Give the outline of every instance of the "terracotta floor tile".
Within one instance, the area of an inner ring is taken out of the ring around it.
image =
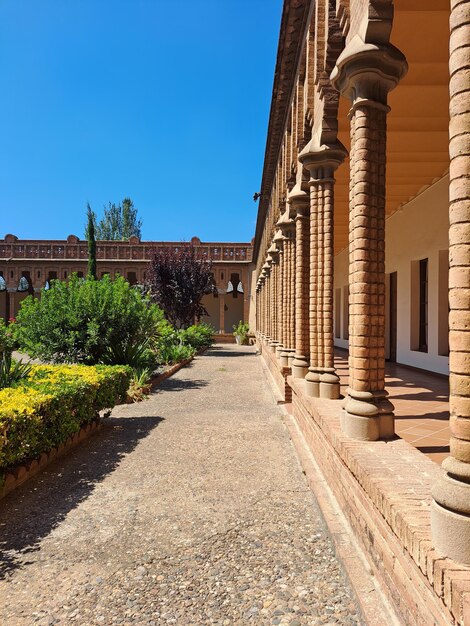
[[[431,373],[422,372],[395,364],[386,364],[386,387],[390,395],[390,400],[395,405],[396,427],[397,434],[437,463],[441,463],[443,459],[449,456],[449,440],[450,436],[448,410],[448,378]],[[344,396],[348,385],[348,370],[347,353],[343,350],[338,350],[335,359],[336,370],[341,382],[341,390]]]

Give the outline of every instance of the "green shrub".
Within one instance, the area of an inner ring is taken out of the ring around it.
[[[31,364],[13,360],[9,351],[6,351],[2,354],[0,354],[0,389],[9,387],[19,382],[27,377],[31,370]]]
[[[8,327],[2,318],[0,318],[0,357],[6,353],[12,353],[15,343],[13,332],[13,326],[11,323]]]
[[[0,390],[0,470],[38,456],[65,441],[85,424],[96,418],[101,410],[112,408],[117,403],[125,399],[130,380],[131,372],[129,368],[120,366],[102,366],[90,367],[76,365],[72,366],[33,366],[27,379],[16,386]]]
[[[95,364],[109,359],[110,350],[125,352],[127,346],[132,346],[146,339],[163,320],[163,312],[139,292],[133,288],[121,277],[112,280],[107,276],[98,281],[89,278],[85,280],[74,276],[67,282],[53,281],[50,290],[43,291],[40,299],[25,298],[18,314],[15,335],[22,349],[32,356],[56,363],[75,363]]]
[[[191,346],[196,350],[206,349],[213,344],[213,337],[215,330],[211,325],[204,323],[197,325],[193,325],[184,330],[178,331],[183,344]]]
[[[176,342],[176,343],[169,344],[164,347],[160,349],[159,354],[160,359],[162,363],[167,364],[175,364],[190,358],[196,353],[196,350],[190,346],[181,343]]]
[[[151,343],[149,339],[140,341],[123,343],[110,346],[103,357],[103,361],[106,363],[120,365],[127,365],[131,367],[135,370],[140,370],[147,369],[151,372],[157,366],[157,359],[155,351],[150,348]]]
[[[233,333],[238,343],[242,345],[248,345],[249,341],[248,334],[249,336],[249,324],[240,320],[237,325],[233,325],[234,332]]]

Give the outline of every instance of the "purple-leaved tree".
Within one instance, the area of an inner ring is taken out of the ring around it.
[[[164,248],[155,251],[147,272],[147,286],[153,301],[163,310],[168,321],[176,328],[185,328],[192,324],[207,312],[201,302],[204,295],[211,294],[216,291],[215,281],[210,260],[197,258],[194,246],[184,244],[177,248],[172,247]]]

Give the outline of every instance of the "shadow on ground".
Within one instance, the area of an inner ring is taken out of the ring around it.
[[[231,351],[217,346],[213,346],[208,350],[206,351],[205,356],[214,357],[228,357],[251,356],[255,355],[255,352],[246,350],[240,351],[235,350]]]
[[[163,390],[166,391],[178,391],[190,389],[199,389],[204,387],[208,385],[210,381],[199,379],[189,379],[169,378],[165,380],[155,388],[155,391]]]
[[[51,466],[6,497],[0,504],[0,578],[4,578],[6,574],[24,564],[24,555],[39,550],[39,541],[60,524],[71,510],[75,508],[92,493],[96,485],[115,469],[124,457],[165,418],[159,417],[133,417],[131,418],[111,418],[107,420],[103,429],[74,449],[65,457],[55,462]]]

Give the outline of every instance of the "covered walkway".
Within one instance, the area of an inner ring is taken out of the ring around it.
[[[6,626],[70,624],[207,625],[272,625],[361,624],[355,597],[336,556],[323,519],[306,482],[258,357],[254,349],[227,345],[214,348],[162,384],[150,399],[139,404],[118,406],[103,429],[1,502],[0,537],[3,554],[0,587],[0,623]]]

